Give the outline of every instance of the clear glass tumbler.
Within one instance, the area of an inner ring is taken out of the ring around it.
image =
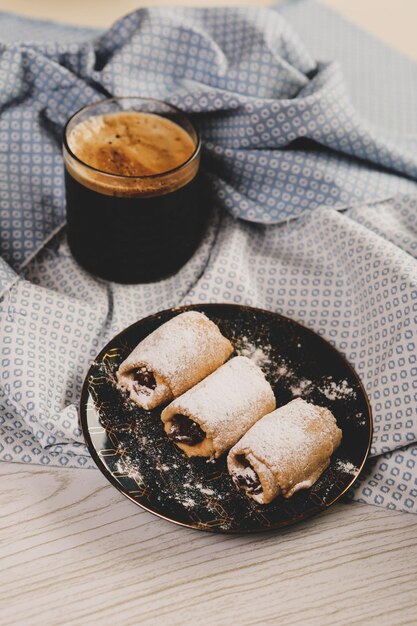
[[[200,172],[201,141],[197,132],[186,115],[176,108],[164,102],[150,99],[128,97],[107,99],[84,107],[68,120],[64,133],[63,150],[65,169],[67,228],[68,243],[74,257],[80,265],[93,274],[104,279],[124,283],[134,283],[156,281],[177,271],[191,256],[198,244],[205,221],[206,207]],[[165,171],[135,175],[133,162],[147,151],[171,162],[173,157],[182,157],[179,150],[175,156],[174,139],[182,148],[185,141],[190,142],[189,155],[184,161]],[[153,128],[153,141],[141,144],[141,138],[127,144],[124,138],[131,138],[135,123],[145,123]],[[102,166],[88,164],[89,151],[100,158],[102,149],[106,154]],[[101,130],[109,126],[115,129],[115,138]],[[166,133],[167,121],[175,124],[168,129],[171,134]],[[172,130],[178,130],[178,137],[172,136]]]

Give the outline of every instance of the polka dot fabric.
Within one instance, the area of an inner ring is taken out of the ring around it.
[[[282,11],[303,32],[301,8],[304,4],[316,36],[306,37],[313,55],[278,12],[249,9],[144,9],[127,16],[105,34],[2,16],[0,28],[8,30],[0,50],[0,202],[1,232],[0,287],[0,460],[74,467],[95,467],[84,446],[78,423],[77,408],[83,379],[94,356],[115,333],[143,316],[176,305],[200,302],[231,302],[263,307],[292,317],[329,339],[354,365],[369,394],[375,419],[372,458],[351,496],[356,500],[411,512],[417,511],[417,388],[416,329],[417,309],[416,142],[365,122],[361,114],[374,110],[366,99],[366,80],[360,90],[350,82],[363,71],[361,59],[349,56],[346,88],[340,38],[356,42],[366,59],[367,40],[313,3],[298,2]],[[66,118],[81,105],[109,94],[162,97],[188,111],[204,137],[204,165],[215,193],[215,210],[199,249],[178,274],[158,283],[130,286],[105,283],[84,272],[72,259],[65,239],[63,177],[60,137]],[[373,99],[378,121],[387,118],[390,99]],[[388,55],[376,55],[372,41],[374,73],[390,66]],[[402,105],[401,132],[407,119],[414,125],[414,108]],[[324,37],[330,23],[341,34],[337,40]],[[411,68],[399,65],[399,74],[411,76]],[[347,94],[353,92],[354,107]]]
[[[123,286],[96,280],[77,266],[70,255],[64,235],[58,235],[36,259],[31,262],[5,298],[0,330],[2,362],[3,424],[2,459],[16,461],[93,466],[83,447],[77,423],[77,405],[84,376],[95,354],[119,330],[143,316],[171,306],[200,302],[228,302],[259,306],[288,315],[316,331],[334,344],[354,366],[366,387],[374,412],[374,436],[371,453],[380,462],[388,463],[394,451],[400,451],[405,463],[414,463],[417,429],[415,410],[417,397],[416,318],[417,262],[407,250],[416,250],[417,236],[397,228],[396,243],[387,241],[384,231],[397,223],[410,224],[417,209],[417,197],[402,197],[338,213],[325,206],[304,217],[286,224],[266,226],[235,220],[220,210],[214,215],[201,247],[177,275],[155,284]],[[359,486],[354,496],[366,501],[381,500],[391,503],[391,491],[385,492],[387,475],[380,471]],[[409,503],[417,471],[406,471],[404,498],[394,500],[395,507],[413,510]]]
[[[220,204],[235,217],[258,223],[276,224],[324,205],[339,208],[416,189],[417,157],[412,145],[398,141],[364,121],[352,105],[338,62],[315,60],[286,21],[277,11],[251,8],[175,9],[140,9],[123,18],[104,34],[94,35],[81,28],[78,41],[73,28],[64,28],[53,42],[50,24],[40,23],[28,41],[28,22],[16,20],[13,42],[8,34],[0,50],[0,211],[2,222],[0,241],[1,258],[18,271],[64,223],[63,167],[60,146],[63,126],[70,115],[85,104],[105,96],[135,95],[162,98],[190,113],[204,140],[204,163]],[[10,27],[12,18],[6,16],[3,28]]]

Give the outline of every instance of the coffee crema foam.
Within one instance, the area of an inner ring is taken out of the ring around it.
[[[118,112],[105,115],[95,116],[77,124],[70,132],[67,138],[68,146],[80,163],[64,150],[66,167],[71,175],[83,185],[98,192],[108,195],[124,196],[147,195],[161,195],[182,187],[193,179],[198,171],[200,156],[182,167],[195,151],[196,146],[190,135],[176,123],[166,118],[154,114],[138,112]],[[94,169],[85,168],[84,163]],[[179,168],[175,173],[170,171]],[[156,178],[145,178],[152,176]]]

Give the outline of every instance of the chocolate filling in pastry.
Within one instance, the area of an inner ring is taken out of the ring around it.
[[[232,479],[236,487],[243,490],[249,494],[258,494],[262,492],[262,487],[258,475],[244,455],[239,455],[236,459],[237,463],[239,463],[241,467],[232,475]]]
[[[168,433],[168,437],[171,441],[184,443],[190,445],[196,445],[205,439],[205,433],[197,423],[186,416],[181,414],[176,414],[172,419],[171,427]]]
[[[145,387],[154,390],[157,385],[155,378],[152,372],[151,372],[145,367],[139,367],[138,369],[134,370],[133,375],[133,380],[137,383],[139,387]]]

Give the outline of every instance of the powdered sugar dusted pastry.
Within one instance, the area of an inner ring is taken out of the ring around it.
[[[230,451],[227,460],[228,469],[236,486],[244,491],[247,496],[262,504],[267,504],[280,494],[287,498],[291,497],[298,490],[311,487],[330,463],[330,457],[341,441],[342,433],[337,426],[335,418],[328,409],[310,404],[300,398],[266,415],[253,426]]]
[[[259,367],[246,357],[239,356],[232,359],[183,395],[172,402],[164,409],[161,416],[167,436],[189,456],[218,457],[233,445],[261,417],[275,408],[275,398],[272,390]]]
[[[221,333],[218,327],[202,313],[190,311],[178,315],[162,325],[140,342],[118,369],[117,374],[118,385],[121,389],[129,391],[131,399],[142,408],[151,409],[180,395],[214,371],[225,362],[233,350],[232,345]]]

